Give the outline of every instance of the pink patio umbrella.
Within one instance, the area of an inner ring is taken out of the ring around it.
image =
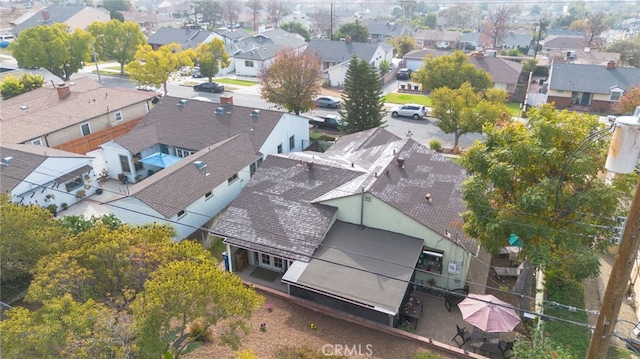
[[[485,295],[469,294],[458,306],[462,314],[464,320],[481,330],[487,332],[510,332],[522,321],[511,305],[491,295]]]

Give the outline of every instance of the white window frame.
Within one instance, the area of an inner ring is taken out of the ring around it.
[[[619,102],[621,98],[622,97],[624,92],[622,91],[616,90],[614,90],[610,92],[610,101],[617,102]],[[617,98],[614,98],[614,94],[617,94]]]
[[[79,125],[80,129],[80,132],[82,136],[87,136],[91,134],[91,128],[90,123],[87,122]],[[84,133],[83,126],[86,126],[88,130],[88,133],[86,134]]]
[[[245,67],[248,67],[253,68],[254,66],[254,61],[252,60],[245,60]]]
[[[195,152],[188,150],[180,148],[175,148],[175,155],[178,157],[184,158],[189,156],[195,153]]]
[[[228,179],[228,185],[230,185],[236,181],[239,179],[237,178],[239,178],[237,173],[235,174]]]
[[[121,111],[116,111],[118,112],[114,112],[114,116],[115,122],[120,122],[124,120],[123,115]]]
[[[213,197],[213,193],[212,191],[208,191],[210,192],[205,193],[205,200],[207,200]]]
[[[39,146],[43,146],[41,138],[37,138],[39,139],[32,140],[31,143],[33,145]]]

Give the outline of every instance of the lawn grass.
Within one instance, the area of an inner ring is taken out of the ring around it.
[[[222,238],[217,237],[212,240],[211,245],[208,249],[209,251],[213,256],[215,258],[220,261],[222,260],[222,253],[226,251],[227,250],[226,246],[223,242]]]
[[[413,103],[420,104],[431,107],[431,100],[428,96],[420,94],[396,93],[390,93],[384,96],[384,102],[388,103],[399,104]]]
[[[253,86],[257,84],[257,82],[248,81],[229,78],[217,78],[213,81],[220,83],[226,84],[230,84],[242,86]]]

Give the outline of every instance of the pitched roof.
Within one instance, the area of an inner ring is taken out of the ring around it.
[[[391,23],[389,22],[384,23],[368,21],[362,23],[367,27],[369,34],[375,34],[373,35],[392,37],[396,37],[403,34],[407,34],[412,32],[411,28],[403,24],[396,22]]]
[[[541,42],[543,48],[548,49],[554,48],[561,49],[580,49],[585,47],[586,41],[583,36],[567,36],[555,35],[553,36],[549,36],[543,40]]]
[[[67,97],[61,99],[58,94],[58,90],[50,84],[46,83],[40,88],[3,101],[0,122],[2,129],[0,136],[0,143],[22,143],[62,129],[123,108],[152,99],[155,95],[149,92],[137,91],[104,87],[87,77],[81,77],[68,82],[70,93]]]
[[[531,43],[534,37],[529,33],[517,33],[509,32],[503,40],[502,44],[509,48],[518,47],[527,47],[531,46]]]
[[[258,117],[251,116],[252,108],[237,106],[225,107],[225,114],[216,114],[216,109],[222,105],[206,101],[188,100],[183,107],[178,104],[182,99],[165,95],[154,107],[130,132],[113,140],[134,154],[157,144],[163,144],[193,151],[197,151],[242,132],[251,132],[251,140],[254,150],[258,151],[281,118],[288,115],[277,111],[261,110]]]
[[[492,76],[494,83],[517,84],[520,74],[521,74],[523,65],[515,61],[508,60],[498,57],[490,57],[484,56],[483,58],[479,59],[472,55],[469,58],[469,63],[473,64],[476,68],[484,70]]]
[[[462,220],[460,216],[466,209],[461,197],[460,187],[466,175],[461,167],[411,139],[402,139],[381,128],[377,128],[343,137],[324,153],[303,152],[269,156],[249,183],[213,228],[214,232],[225,237],[228,243],[242,247],[248,247],[288,258],[308,260],[327,232],[337,209],[321,204],[333,199],[361,195],[362,189],[435,232],[443,236],[448,232],[453,234],[456,243],[475,253],[479,246],[461,231]],[[404,166],[399,166],[396,160],[400,157],[404,158]],[[308,171],[307,162],[313,162],[313,171]],[[431,201],[424,200],[427,193],[431,194]]]
[[[234,57],[239,59],[260,60],[269,59],[275,57],[278,52],[284,49],[289,50],[300,48],[307,44],[303,37],[298,34],[288,32],[282,29],[272,29],[267,31],[248,37],[234,43],[239,52],[236,51]]]
[[[459,31],[437,30],[417,30],[414,34],[414,38],[427,41],[447,41],[456,42],[460,40],[462,33]]]
[[[213,32],[215,32],[221,36],[225,37],[233,41],[235,41],[251,36],[248,32],[243,29],[238,29],[234,31],[227,29],[225,30],[217,30]]]
[[[550,73],[549,87],[551,90],[568,91],[576,91],[605,94],[610,92],[610,89],[615,86],[628,91],[633,87],[640,86],[640,69],[629,67],[619,67],[609,68],[599,65],[553,63]]]
[[[68,5],[51,5],[43,9],[13,28],[11,33],[18,34],[25,29],[41,25],[48,25],[56,23],[64,23],[88,7],[82,6]],[[103,9],[98,9],[106,14],[105,21],[109,21],[109,12]]]
[[[83,155],[46,147],[27,144],[10,144],[4,143],[0,145],[0,158],[13,157],[9,165],[0,165],[0,193],[5,193],[10,191],[23,181],[47,159],[52,157],[67,158],[90,158]]]
[[[432,49],[424,48],[426,49],[419,49],[413,50],[409,52],[402,57],[405,59],[423,59],[429,56],[438,57],[445,55],[450,55],[453,53],[449,51],[444,51]]]
[[[200,198],[204,197],[205,193],[212,190],[257,160],[261,155],[256,151],[252,150],[251,136],[247,131],[205,148],[173,165],[158,172],[143,181],[132,185],[129,189],[129,194],[143,202],[167,218],[175,216],[179,211],[184,210]],[[201,161],[208,166],[203,170],[198,169],[192,162]]]
[[[177,28],[161,27],[147,40],[149,44],[162,46],[172,43],[178,43],[184,49],[191,48],[195,48],[212,34],[210,31],[201,29],[183,29]]]
[[[358,58],[368,62],[372,61],[374,55],[379,46],[389,50],[389,45],[385,43],[368,43],[339,41],[323,40],[312,40],[305,51],[311,53],[313,52],[319,54],[323,62],[336,63],[341,63],[350,60],[354,55]]]

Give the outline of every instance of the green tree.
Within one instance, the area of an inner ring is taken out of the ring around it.
[[[63,249],[69,233],[53,218],[48,210],[40,206],[22,205],[10,202],[8,195],[0,195],[0,223],[2,227],[0,234],[0,259],[1,279],[3,284],[9,281],[26,280],[30,277],[36,264],[40,258]]]
[[[298,115],[311,109],[315,106],[313,99],[319,93],[322,79],[321,66],[321,59],[315,54],[308,54],[310,53],[299,54],[283,51],[278,54],[272,64],[268,67],[263,67],[260,71],[259,75],[261,87],[261,94],[263,98],[272,103]]]
[[[586,6],[586,2],[581,1],[569,3],[567,13],[563,17],[557,18],[553,26],[555,28],[559,28],[568,29],[572,22],[579,20],[588,18],[589,15],[589,11]]]
[[[196,49],[196,60],[200,68],[201,75],[208,78],[211,83],[213,77],[219,72],[220,67],[225,68],[229,66],[230,62],[229,56],[226,52],[224,43],[222,40],[215,38],[211,42],[202,44]]]
[[[91,56],[90,47],[91,35],[85,31],[78,29],[69,34],[65,24],[57,23],[52,25],[42,25],[26,29],[20,33],[20,37],[10,44],[9,49],[13,56],[22,67],[43,67],[59,78],[68,81],[71,75],[83,67],[83,63],[90,60]]]
[[[202,21],[210,24],[216,26],[222,23],[222,9],[220,3],[216,1],[203,0],[199,0],[194,3],[195,5],[195,13],[202,15]]]
[[[135,59],[126,65],[126,70],[129,74],[131,79],[141,85],[152,85],[158,87],[162,85],[166,96],[167,90],[167,82],[171,74],[184,66],[193,66],[193,60],[195,57],[195,52],[190,49],[181,51],[180,45],[176,43],[172,43],[161,46],[157,50],[153,50],[150,45],[145,45],[139,46],[135,54]]]
[[[570,25],[569,30],[582,31],[587,42],[587,47],[591,47],[594,38],[599,36],[603,33],[609,29],[609,20],[608,16],[605,12],[601,11],[591,15],[585,20],[582,19],[573,21]]]
[[[380,64],[379,67],[381,75],[383,75],[389,72],[391,68],[391,64],[387,60],[383,60]]]
[[[120,65],[120,75],[124,76],[124,66],[133,60],[139,46],[146,44],[146,37],[140,28],[139,24],[133,21],[128,21],[122,22],[118,20],[112,20],[108,22],[95,22],[89,25],[88,30],[93,36],[96,50],[101,56],[116,60]]]
[[[334,36],[334,38],[345,38],[350,35],[351,41],[356,42],[368,42],[369,34],[368,30],[358,19],[353,23],[347,23],[340,26],[337,32]]]
[[[487,90],[486,96],[479,92],[474,92],[469,83],[464,83],[459,89],[451,89],[444,87],[435,90],[431,93],[432,107],[433,111],[432,116],[438,119],[437,125],[445,134],[454,134],[454,147],[458,147],[458,142],[461,135],[469,133],[480,133],[485,124],[494,124],[496,120],[503,117],[505,113],[508,113],[508,109],[505,104],[508,95],[505,91],[497,89],[491,89]]]
[[[479,17],[482,11],[477,7],[472,5],[466,4],[456,4],[449,7],[443,11],[443,16],[448,20],[448,24],[454,27],[461,28],[466,28],[474,26],[475,22]]]
[[[437,27],[437,15],[434,13],[430,13],[426,15],[424,21],[424,25],[428,27],[430,29],[436,29]]]
[[[111,10],[113,11],[110,11],[110,19],[113,20],[117,20],[121,22],[123,22],[125,21],[124,16],[121,12],[115,10]]]
[[[0,85],[0,94],[3,99],[8,99],[30,91],[34,89],[42,87],[44,80],[44,76],[37,74],[25,73],[18,78],[11,76],[6,76]]]
[[[110,11],[126,11],[131,10],[132,6],[130,1],[126,0],[104,0],[103,5],[104,3],[104,8]]]
[[[404,34],[397,37],[389,39],[388,41],[394,48],[396,57],[402,57],[408,53],[416,48],[415,42],[414,38],[407,34]]]
[[[610,45],[606,48],[606,51],[611,52],[619,53],[622,61],[630,66],[636,67],[640,67],[640,39],[639,35],[625,40],[615,42]]]
[[[537,68],[537,60],[532,58],[530,59],[525,60],[521,63],[523,64],[522,71],[523,72],[535,72],[535,71]]]
[[[636,107],[640,106],[640,87],[632,87],[630,91],[625,92],[618,102],[613,106],[615,111],[620,114],[634,114]]]
[[[456,89],[461,87],[463,83],[468,82],[475,91],[481,91],[492,86],[493,81],[488,73],[481,69],[477,69],[474,65],[470,64],[466,55],[460,51],[456,51],[451,55],[446,55],[438,57],[429,56],[425,58],[423,66],[411,76],[417,82],[418,82],[426,89],[436,89],[442,87],[446,87],[452,89]]]
[[[345,77],[344,92],[342,97],[343,101],[343,108],[340,113],[346,123],[341,130],[346,133],[353,133],[381,126],[386,122],[382,120],[385,114],[383,109],[382,90],[382,83],[378,71],[366,61],[353,56],[350,61],[348,69]]]
[[[167,353],[173,358],[178,358],[194,349],[198,343],[196,338],[190,337],[187,326],[197,320],[203,325],[203,332],[208,331],[210,327],[220,325],[217,330],[222,333],[220,340],[237,350],[242,332],[248,333],[248,321],[252,316],[253,311],[263,303],[264,298],[255,293],[253,289],[245,286],[235,274],[221,270],[209,260],[200,261],[176,261],[160,268],[153,274],[153,278],[145,283],[144,295],[139,297],[132,306],[138,329],[137,344],[143,357],[158,357]],[[221,321],[225,323],[222,329]]]
[[[470,147],[460,161],[469,174],[462,191],[467,210],[463,215],[465,232],[479,241],[490,252],[495,253],[506,244],[510,234],[515,233],[523,242],[522,253],[535,265],[541,265],[558,276],[579,280],[598,273],[598,252],[606,250],[608,240],[593,246],[594,241],[608,235],[601,228],[614,224],[613,216],[620,212],[619,206],[631,195],[631,182],[624,176],[614,181],[611,187],[601,175],[608,150],[609,140],[605,137],[589,137],[603,128],[597,117],[565,111],[556,111],[551,104],[527,111],[528,123],[512,121],[500,126],[484,126],[485,140]],[[592,141],[583,142],[588,136]]]
[[[109,324],[114,321],[113,313],[105,307],[91,300],[83,303],[74,302],[71,296],[67,295],[46,302],[38,309],[33,311],[22,307],[14,307],[6,312],[6,319],[0,322],[2,352],[4,358],[105,358],[122,357],[123,348],[115,342]]]
[[[577,359],[578,357],[572,354],[569,348],[566,348],[556,344],[553,340],[545,335],[543,330],[535,326],[533,327],[531,335],[532,338],[528,338],[520,336],[514,341],[513,353],[515,358],[524,359]]]
[[[311,34],[308,29],[305,28],[301,23],[292,21],[293,22],[284,23],[280,25],[280,28],[288,32],[292,33],[296,33],[302,36],[305,40],[305,41],[310,42],[311,40]]]

